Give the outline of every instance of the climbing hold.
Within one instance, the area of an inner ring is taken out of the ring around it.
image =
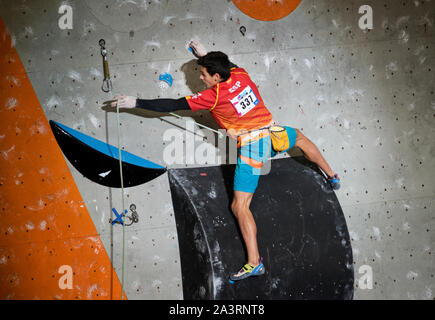
[[[159,85],[162,89],[166,89],[172,86],[173,82],[173,80],[172,76],[168,73],[162,73],[161,75],[160,73],[159,80],[160,81]]]
[[[125,209],[124,214],[118,214],[118,213],[115,208],[112,208],[113,213],[116,215],[116,219],[110,219],[109,221],[113,226],[116,223],[124,224],[124,222],[122,218],[128,211],[126,210]]]
[[[254,19],[264,21],[273,21],[281,19],[287,16],[297,8],[301,1],[302,0],[282,0],[268,1],[238,0],[231,0],[237,8],[245,14]]]
[[[49,121],[53,133],[61,150],[73,166],[85,177],[96,183],[113,188],[121,188],[120,179],[119,156],[118,149],[114,146],[97,139],[52,120]],[[121,152],[123,179],[124,187],[130,187],[139,185],[145,183],[154,179],[166,172],[166,168],[145,159],[123,150]],[[89,159],[94,159],[94,161],[89,161]]]
[[[211,166],[196,168],[184,168],[170,169],[168,173],[181,260],[189,262],[181,265],[183,296],[185,300],[205,299],[226,300],[281,299],[285,296],[290,299],[298,297],[305,299],[352,299],[354,290],[354,277],[352,249],[344,215],[335,193],[330,190],[322,172],[303,157],[271,160],[271,171],[263,176],[256,192],[265,196],[264,201],[251,201],[251,212],[267,212],[267,215],[256,215],[256,223],[262,227],[258,229],[259,252],[267,252],[268,256],[266,266],[273,266],[273,278],[280,281],[269,281],[267,277],[252,278],[232,283],[228,273],[236,268],[239,262],[245,255],[244,247],[239,236],[237,223],[233,223],[233,214],[229,205],[232,198],[228,190],[234,177],[234,165]],[[219,263],[204,264],[204,261],[219,261]],[[294,260],[295,253],[299,254],[297,264]],[[194,187],[186,188],[185,181]],[[208,173],[205,178],[200,173]],[[287,192],[298,189],[298,192]],[[196,247],[193,243],[202,245]],[[278,238],[280,245],[276,245]]]

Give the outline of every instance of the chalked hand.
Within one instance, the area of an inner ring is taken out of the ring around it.
[[[111,104],[112,107],[116,107],[118,105],[119,108],[135,108],[136,104],[136,98],[131,96],[122,95],[120,96],[114,97],[113,101]]]
[[[193,40],[189,45],[189,47],[193,49],[195,55],[199,57],[205,56],[207,54],[207,50],[205,48],[199,41],[195,40]]]

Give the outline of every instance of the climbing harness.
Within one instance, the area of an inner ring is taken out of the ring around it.
[[[103,58],[104,79],[103,81],[102,90],[107,93],[111,94],[112,90],[112,84],[110,78],[109,66],[107,59],[107,51],[105,47],[105,40],[100,38],[99,43],[101,50],[101,54]],[[121,216],[125,216],[125,212],[124,185],[122,167],[122,159],[120,141],[120,126],[119,107],[117,102],[116,106],[117,112],[117,130],[118,150],[120,173],[121,188],[122,206],[122,212]],[[123,228],[122,253],[122,266],[121,289],[121,300],[123,300],[124,287],[125,261],[125,223],[122,223]]]

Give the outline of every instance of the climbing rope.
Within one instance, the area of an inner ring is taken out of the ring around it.
[[[117,118],[117,131],[118,153],[120,173],[121,190],[122,206],[122,217],[125,217],[125,205],[123,176],[122,165],[122,157],[120,139],[121,132],[120,129],[120,116],[119,110],[118,101],[116,102]],[[110,77],[108,62],[106,57],[107,51],[105,48],[105,40],[100,38],[99,43],[101,50],[101,54],[103,58],[104,78],[102,88],[103,91],[111,94],[112,90],[112,85]],[[121,300],[123,300],[124,288],[125,261],[125,221],[121,219],[123,232],[122,239],[122,249],[121,288]]]
[[[194,123],[200,127],[202,127],[211,131],[217,134],[220,138],[224,137],[223,133],[219,131],[213,129],[199,123],[195,121],[193,121]],[[184,118],[174,113],[170,112],[167,112],[173,116],[178,118],[184,120]]]
[[[120,141],[120,124],[119,111],[118,102],[117,104],[117,124],[118,132],[117,130],[118,148],[119,163],[120,169],[121,193],[122,201],[122,215],[125,216],[125,208],[124,187],[123,178],[122,163],[122,159]],[[121,300],[123,300],[124,274],[125,274],[124,269],[125,271],[125,220],[123,220],[122,227],[123,232],[122,243],[122,269],[121,290]]]

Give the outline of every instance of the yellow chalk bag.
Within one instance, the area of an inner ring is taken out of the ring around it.
[[[288,136],[287,131],[285,127],[279,126],[271,126],[269,129],[271,137],[272,144],[272,148],[277,152],[280,152],[288,149],[289,147],[289,140]]]

